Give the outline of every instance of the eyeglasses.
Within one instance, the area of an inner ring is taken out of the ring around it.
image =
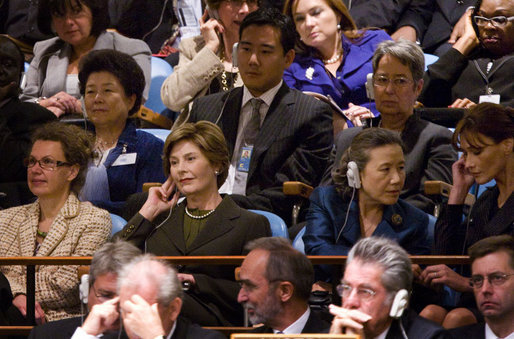
[[[385,76],[377,76],[373,78],[373,82],[375,86],[383,87],[387,87],[391,82],[395,88],[404,88],[412,84],[414,81],[410,79],[403,77],[399,77],[391,79]]]
[[[481,16],[474,16],[473,19],[477,26],[485,26],[489,23],[496,27],[503,27],[510,21],[514,20],[514,16],[509,17],[503,16],[498,16],[490,18],[488,18]]]
[[[39,160],[35,159],[37,158],[31,157],[25,158],[23,162],[25,167],[30,168],[34,167],[37,162],[41,168],[46,170],[53,171],[58,167],[65,166],[71,166],[71,164],[67,162],[59,161],[49,156],[46,156]]]
[[[478,289],[482,288],[485,279],[487,279],[490,284],[494,286],[499,286],[505,283],[509,278],[509,277],[514,275],[514,273],[512,274],[497,273],[494,273],[490,274],[485,277],[481,275],[475,275],[470,278],[470,284],[473,288]]]
[[[362,301],[368,301],[373,298],[376,294],[376,292],[370,289],[366,288],[356,288],[356,293],[358,298]],[[340,297],[346,298],[350,296],[351,293],[354,288],[347,284],[343,283],[340,283],[336,288],[337,291]]]
[[[116,297],[117,296],[116,293],[107,291],[100,291],[100,293],[97,292],[95,287],[94,284],[92,286],[93,292],[96,298],[103,303],[104,302],[108,300],[110,300]]]

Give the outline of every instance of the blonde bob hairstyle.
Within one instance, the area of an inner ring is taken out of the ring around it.
[[[200,148],[201,152],[209,161],[214,166],[219,166],[219,173],[217,177],[217,184],[218,188],[222,186],[228,176],[229,160],[229,153],[225,138],[220,128],[213,123],[206,121],[200,121],[195,123],[185,123],[173,130],[168,136],[164,144],[163,157],[163,170],[166,176],[170,176],[170,165],[169,156],[174,146],[181,141],[190,141]]]

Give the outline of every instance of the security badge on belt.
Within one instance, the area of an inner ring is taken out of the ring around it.
[[[249,145],[251,146],[244,146],[241,148],[241,152],[237,165],[237,170],[241,172],[249,172],[250,162],[253,151],[253,145]]]

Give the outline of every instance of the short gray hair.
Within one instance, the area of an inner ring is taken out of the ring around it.
[[[89,287],[91,288],[98,276],[105,274],[112,273],[117,274],[123,266],[127,264],[135,257],[139,256],[141,252],[138,248],[131,243],[119,240],[119,241],[107,243],[100,247],[94,254],[91,264],[89,274]]]
[[[378,68],[378,65],[382,57],[386,55],[390,55],[400,60],[401,63],[409,67],[414,81],[417,82],[423,78],[425,67],[425,61],[422,49],[416,44],[410,41],[401,38],[399,41],[388,40],[380,43],[377,47],[372,58],[373,74],[375,74]]]
[[[268,252],[269,255],[266,267],[266,278],[269,282],[276,281],[289,281],[294,287],[294,293],[295,297],[306,302],[309,298],[312,286],[314,282],[314,273],[312,265],[310,261],[304,254],[293,248],[289,240],[281,237],[265,237],[253,240],[247,244],[245,248],[249,251],[260,249]]]
[[[399,245],[394,241],[387,238],[379,237],[368,237],[360,240],[353,246],[348,255],[347,262],[347,266],[353,260],[357,260],[366,264],[375,264],[381,266],[384,270],[381,280],[382,284],[390,293],[394,293],[402,289],[404,289],[410,292],[412,288],[413,275],[412,270],[412,264],[407,252]]]
[[[122,268],[119,273],[118,282],[118,294],[123,287],[130,287],[135,289],[139,289],[146,284],[154,285],[157,289],[157,301],[160,306],[167,306],[177,297],[182,299],[183,294],[182,287],[177,276],[177,271],[166,262],[158,260],[154,255],[148,254],[144,254],[135,258]]]

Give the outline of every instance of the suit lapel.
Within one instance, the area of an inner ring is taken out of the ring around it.
[[[71,54],[71,48],[68,44],[64,44],[62,50],[54,52],[53,54],[49,56],[48,62],[47,66],[45,70],[66,70],[66,71],[62,73],[52,74],[52,81],[44,81],[43,86],[44,88],[40,89],[40,94],[44,92],[47,93],[55,93],[59,92],[63,88],[65,88],[66,77],[67,75],[67,69],[69,64],[69,58]],[[44,78],[49,80],[47,74],[43,74]]]
[[[253,153],[251,159],[247,182],[250,182],[250,179],[257,168],[263,154],[269,149],[280,133],[286,122],[294,112],[290,112],[289,105],[294,103],[294,99],[290,89],[284,82],[275,96],[269,108],[256,140]]]
[[[219,124],[221,128],[226,139],[229,150],[230,158],[234,152],[234,150],[237,134],[243,94],[243,87],[237,87],[222,97],[222,108],[220,112],[222,116]],[[215,116],[213,122],[215,122],[216,118]]]
[[[18,237],[19,245],[19,251],[22,256],[33,256],[35,247],[36,239],[36,233],[39,221],[39,216],[40,212],[39,205],[39,201],[37,201],[28,207],[27,213],[23,221],[20,225]]]
[[[240,216],[240,212],[236,205],[232,200],[225,197],[216,210],[216,212],[211,215],[207,221],[204,227],[196,237],[191,245],[187,250],[188,254],[192,253],[195,250],[203,246],[209,242],[220,237],[234,228],[235,224],[231,222]]]
[[[72,218],[77,216],[79,211],[79,202],[75,195],[70,194],[64,205],[54,220],[46,237],[45,237],[37,254],[37,256],[50,256],[55,249],[65,236],[68,230],[68,219]]]
[[[184,215],[185,199],[182,203],[177,206],[177,213],[172,213],[171,219],[169,220],[168,224],[172,225],[172,227],[163,227],[162,232],[168,239],[178,250],[182,255],[186,255],[186,247],[184,237],[184,230],[183,226],[184,220]],[[159,238],[159,243],[163,242],[161,248],[165,249],[167,248],[166,239],[162,238]]]

